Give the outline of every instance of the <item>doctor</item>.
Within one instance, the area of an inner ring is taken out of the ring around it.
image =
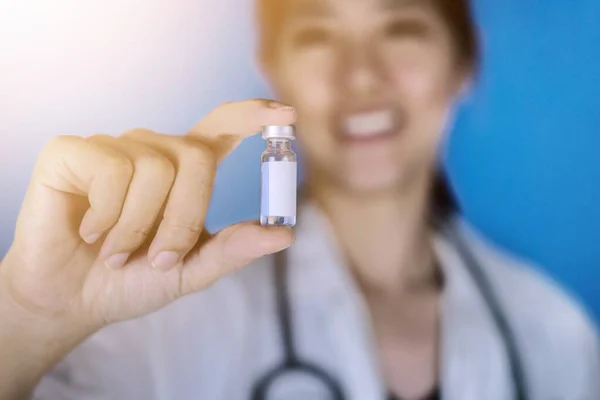
[[[365,400],[398,399],[501,400],[518,399],[599,400],[600,352],[597,335],[584,313],[556,284],[521,262],[502,253],[460,220],[441,174],[437,173],[436,155],[455,100],[476,70],[477,44],[467,1],[349,0],[260,0],[261,62],[276,91],[287,104],[256,100],[221,105],[182,137],[172,137],[137,128],[120,136],[58,137],[41,153],[16,228],[14,243],[0,267],[0,398],[49,400],[322,399],[331,398]],[[245,137],[268,125],[294,124],[298,127],[299,143],[306,160],[307,185],[296,228],[264,228],[252,223],[240,223],[211,236],[202,229],[218,163]]]

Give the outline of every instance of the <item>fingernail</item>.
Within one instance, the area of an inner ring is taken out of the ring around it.
[[[268,254],[274,254],[285,250],[289,248],[292,244],[293,243],[287,243],[283,245],[282,245],[275,250],[273,250]]]
[[[289,245],[284,247],[277,249],[279,250],[272,250],[265,254],[265,256],[269,255],[273,255],[277,253],[281,252],[288,249],[290,247]]]
[[[293,111],[295,110],[294,107],[289,106],[285,104],[273,101],[269,102],[269,108],[276,109],[277,109],[281,111]]]
[[[180,257],[178,253],[173,252],[169,251],[165,251],[158,254],[154,259],[152,263],[152,267],[160,271],[167,271],[171,269],[176,266],[179,262]]]
[[[111,256],[107,259],[105,263],[108,268],[115,269],[119,269],[123,267],[127,261],[130,255],[129,253],[122,253],[118,254],[115,254]]]
[[[86,243],[91,244],[95,243],[100,237],[102,235],[99,233],[95,233],[97,234],[90,234],[86,236],[83,237],[83,239]]]

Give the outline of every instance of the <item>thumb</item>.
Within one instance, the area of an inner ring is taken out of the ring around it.
[[[186,293],[199,290],[208,286],[224,276],[241,268],[266,255],[272,254],[285,249],[293,243],[294,239],[293,229],[286,227],[264,227],[255,222],[243,222],[229,227],[219,232],[211,238],[187,259],[182,272],[184,284],[182,290]]]

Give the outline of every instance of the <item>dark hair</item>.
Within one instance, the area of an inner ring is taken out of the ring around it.
[[[470,0],[431,0],[434,9],[439,13],[446,23],[454,39],[456,45],[457,67],[461,70],[473,74],[478,68],[480,55],[477,31],[472,14]],[[259,51],[262,61],[269,62],[272,58],[279,32],[283,23],[287,2],[280,0],[257,0],[258,8]],[[437,172],[432,190],[432,210],[435,217],[445,218],[460,210],[458,203],[453,193],[445,171],[441,166]]]

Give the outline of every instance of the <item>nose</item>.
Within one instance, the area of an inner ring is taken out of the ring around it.
[[[381,91],[386,79],[383,63],[379,61],[378,53],[375,45],[365,40],[358,43],[348,43],[340,45],[339,52],[338,79],[344,95],[351,96],[372,96]]]

